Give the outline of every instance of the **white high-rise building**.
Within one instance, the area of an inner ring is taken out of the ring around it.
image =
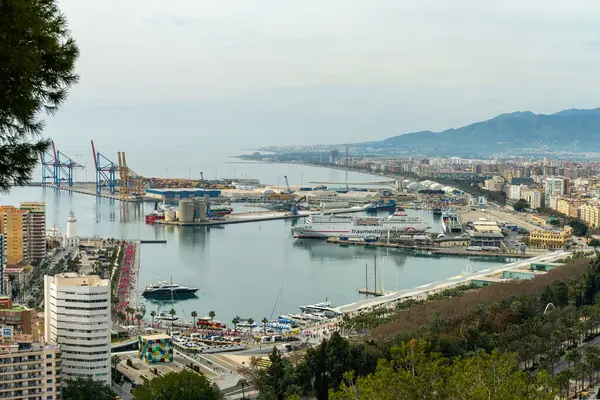
[[[111,354],[111,306],[110,281],[101,279],[95,275],[83,275],[75,273],[65,273],[54,276],[45,276],[44,280],[45,326],[45,341],[54,344],[60,344],[62,353],[62,372],[65,377],[87,376],[99,380],[103,380],[110,384],[111,378],[110,360]]]
[[[556,208],[556,202],[557,198],[565,194],[565,180],[562,178],[551,177],[546,180],[545,185],[545,201],[546,207]]]

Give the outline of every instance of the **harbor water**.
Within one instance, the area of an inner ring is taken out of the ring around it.
[[[365,268],[367,273],[369,288],[373,288],[373,257],[377,254],[378,290],[382,285],[386,291],[413,287],[448,278],[468,269],[476,271],[504,261],[500,259],[471,259],[464,257],[435,257],[420,255],[403,250],[351,246],[345,247],[319,240],[293,240],[290,228],[296,223],[304,223],[303,219],[236,224],[219,227],[180,227],[144,224],[144,215],[152,211],[153,203],[136,204],[39,187],[19,187],[0,197],[0,204],[16,204],[20,201],[45,201],[47,208],[47,227],[58,227],[65,231],[67,217],[72,210],[77,218],[77,231],[82,236],[96,235],[118,239],[167,239],[167,244],[143,244],[141,252],[140,290],[159,279],[200,288],[197,298],[176,301],[174,307],[183,320],[191,320],[190,313],[195,310],[200,317],[214,311],[218,320],[228,323],[237,315],[259,321],[263,318],[276,318],[278,314],[298,312],[299,305],[329,300],[336,306],[362,299],[357,290],[365,287]],[[345,178],[345,171],[295,166],[304,176],[304,180],[338,181]],[[439,221],[428,211],[408,210],[409,215],[419,215],[430,224],[435,232],[440,230]],[[171,304],[146,302],[147,310],[169,311]],[[349,173],[348,180],[382,180],[377,176]],[[270,169],[273,176],[283,169],[280,164],[262,165],[263,169]],[[233,204],[235,212],[257,210]]]

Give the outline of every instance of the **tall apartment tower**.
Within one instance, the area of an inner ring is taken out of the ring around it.
[[[1,232],[0,235],[0,295],[4,295],[6,291],[5,289],[4,280],[4,273],[6,266],[6,261],[4,245],[4,236]]]
[[[30,262],[29,253],[29,213],[18,209],[12,206],[0,206],[0,234],[4,234],[4,239],[3,243],[6,260],[6,265],[17,265],[21,263],[26,263]]]
[[[45,332],[45,340],[49,343],[61,345],[62,355],[62,372],[64,377],[90,377],[110,384],[111,378],[110,361],[111,353],[111,298],[110,281],[102,279],[94,275],[83,275],[75,273],[65,273],[54,276],[44,276]]]
[[[29,215],[28,238],[28,244],[29,262],[40,262],[46,257],[46,208],[44,202],[21,202],[19,206],[20,210],[27,211]]]
[[[565,194],[566,190],[566,182],[564,178],[551,177],[546,180],[545,185],[545,200],[546,206],[551,208],[556,209],[556,202],[559,197]]]

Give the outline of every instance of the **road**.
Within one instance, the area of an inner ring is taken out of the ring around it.
[[[119,396],[121,400],[132,400],[134,399],[132,395],[128,392],[132,389],[131,388],[129,384],[123,384],[124,387],[125,385],[125,389],[119,385],[113,383],[112,387],[113,391]]]
[[[563,359],[554,365],[554,373],[558,373],[567,368],[568,368],[568,362]],[[600,345],[600,336],[598,336],[590,341],[585,343],[578,347],[577,346],[577,350],[580,350],[588,346],[596,346]]]

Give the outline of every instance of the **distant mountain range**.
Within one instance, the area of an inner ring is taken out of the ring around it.
[[[570,109],[548,115],[529,112],[518,112],[500,115],[492,119],[455,129],[451,129],[440,132],[423,131],[395,136],[381,141],[355,144],[364,150],[382,153],[444,155],[474,155],[507,153],[515,155],[520,154],[534,154],[600,152],[600,108],[595,109]]]

